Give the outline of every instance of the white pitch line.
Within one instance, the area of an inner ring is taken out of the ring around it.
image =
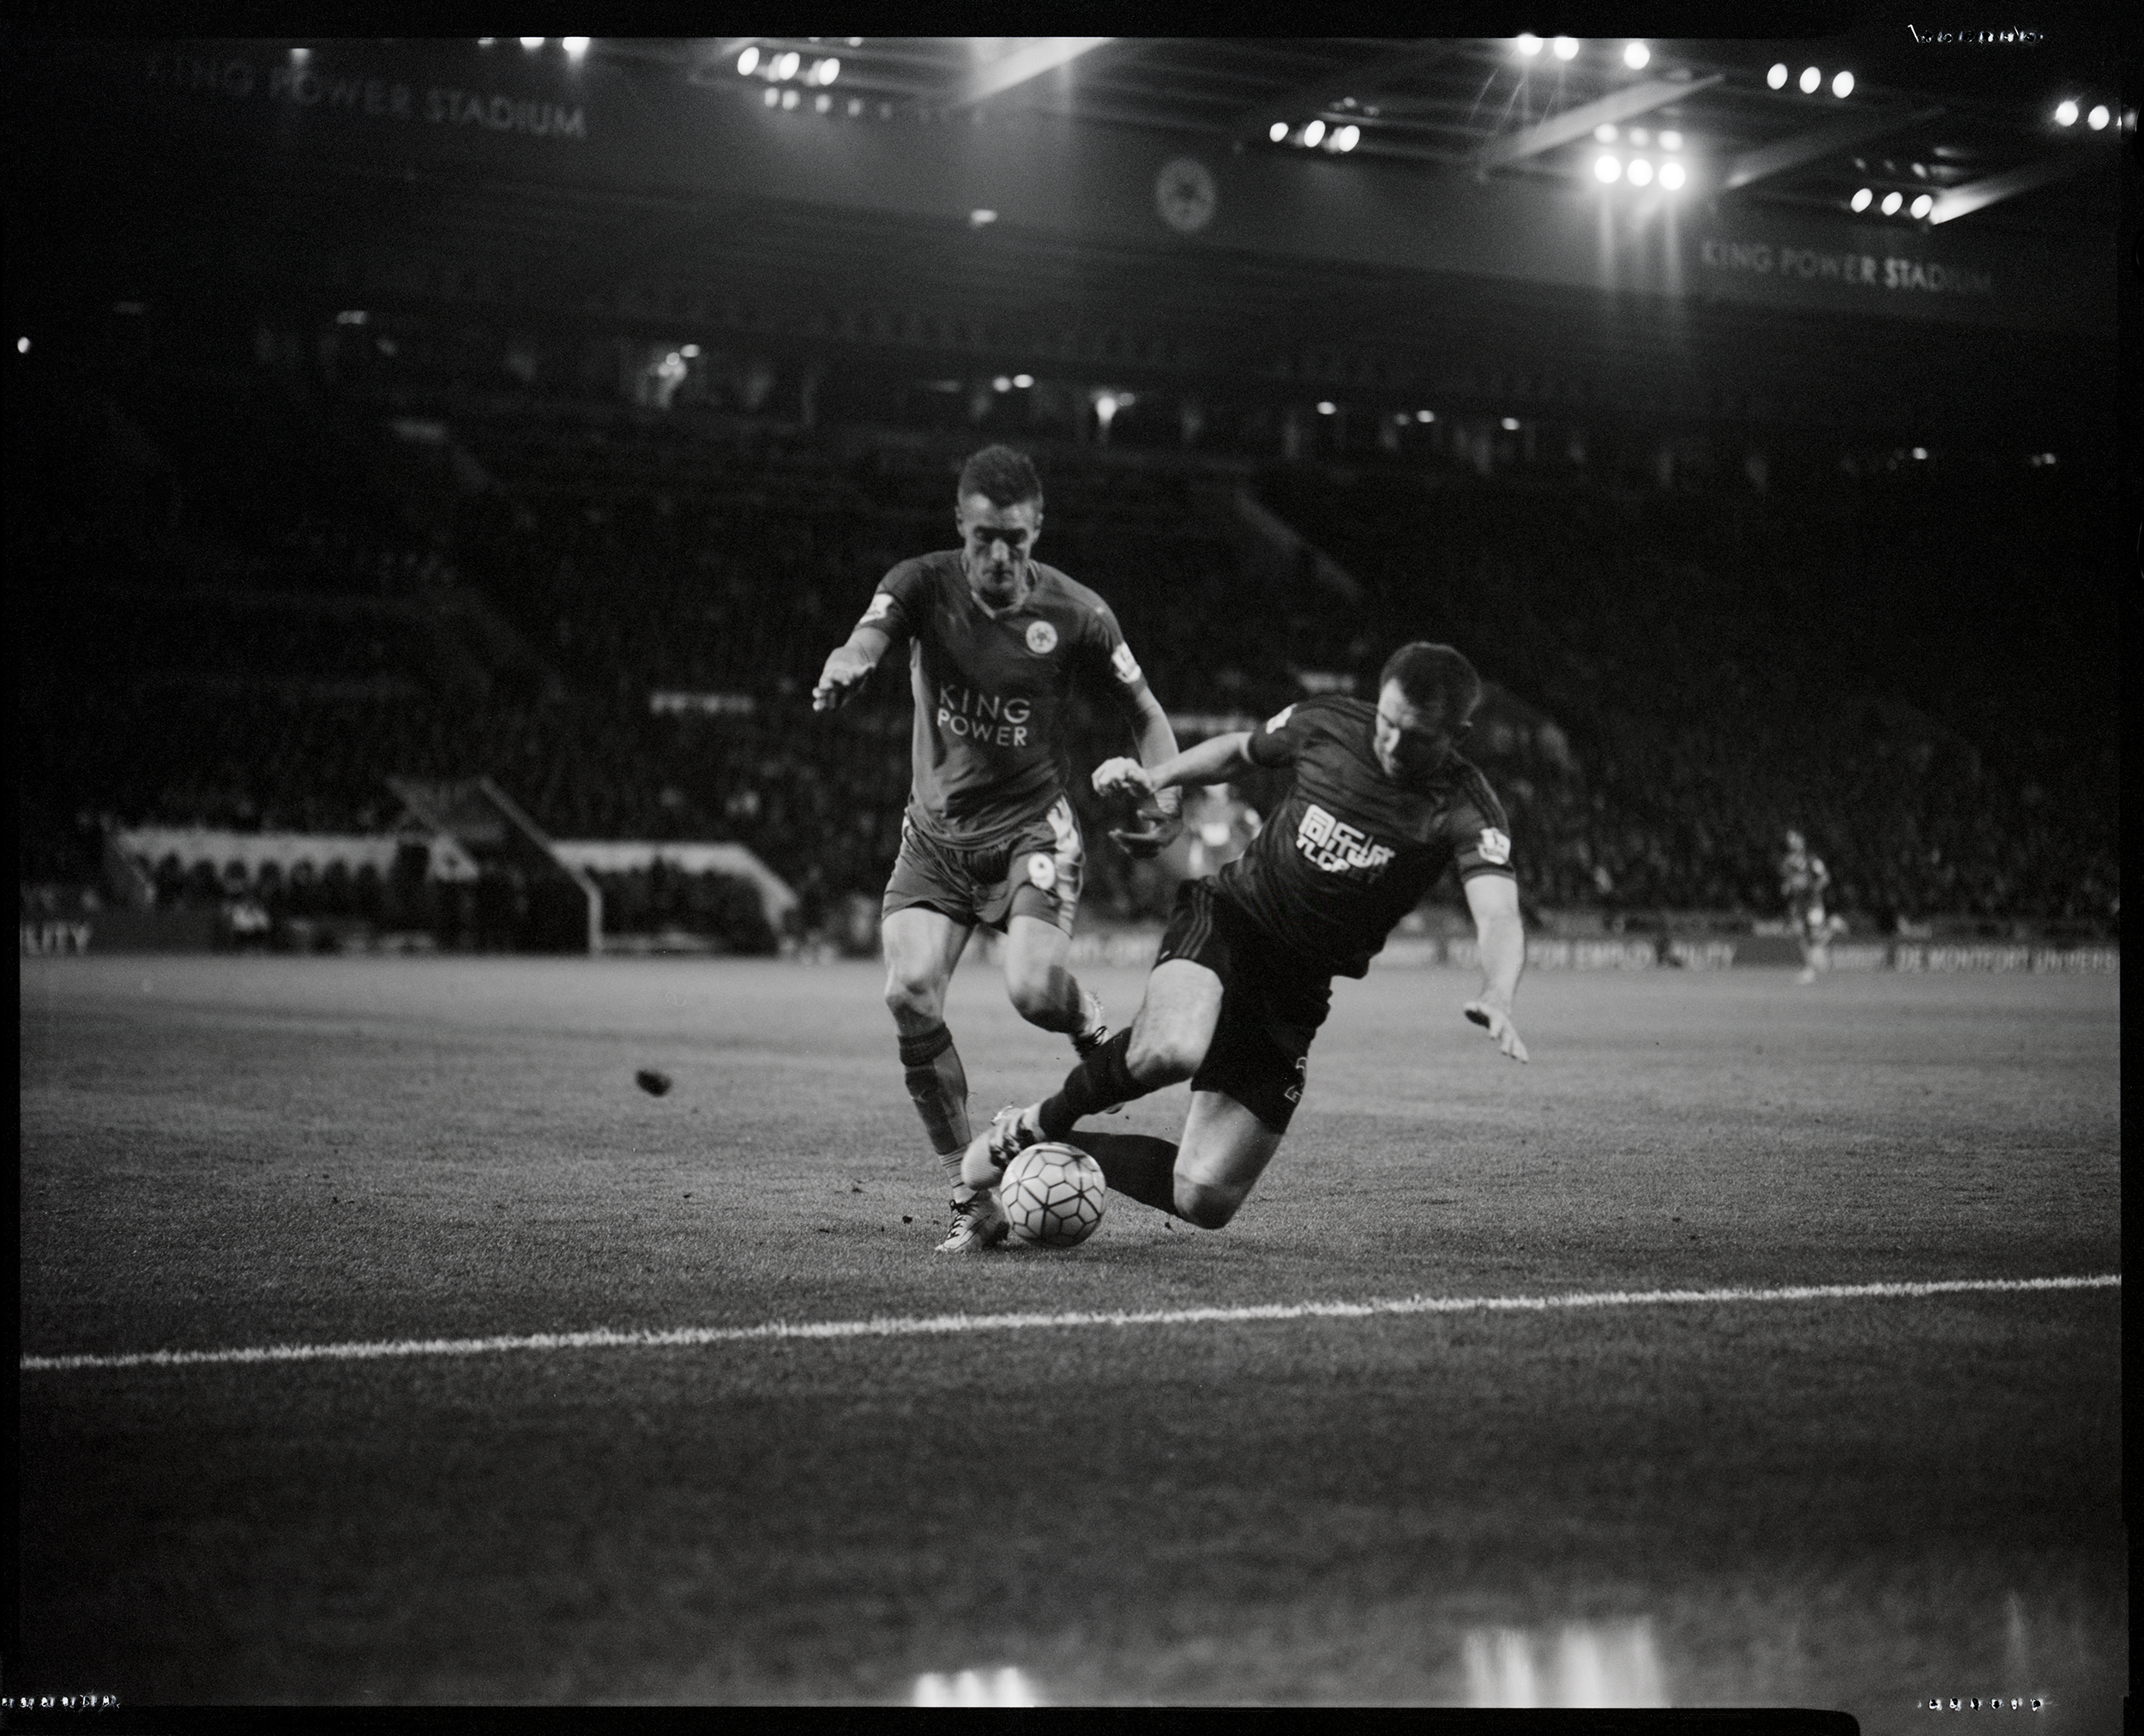
[[[468,1356],[510,1352],[624,1347],[690,1347],[770,1341],[926,1336],[977,1332],[1486,1312],[1537,1312],[1627,1307],[1927,1297],[1954,1293],[2119,1288],[2119,1274],[2033,1278],[1904,1281],[1846,1285],[1608,1292],[1512,1297],[1412,1297],[1360,1302],[1313,1302],[1153,1311],[878,1317],[864,1320],[768,1323],[747,1327],[586,1331],[479,1338],[282,1345],[201,1351],[169,1351],[21,1357],[22,1372],[261,1363],[370,1360],[420,1356]]]

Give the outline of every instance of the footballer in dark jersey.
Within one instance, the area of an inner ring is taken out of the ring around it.
[[[960,1181],[961,1158],[971,1141],[964,1069],[943,1018],[947,985],[976,925],[1004,932],[1006,984],[1014,1006],[1030,1023],[1069,1034],[1083,1055],[1106,1040],[1100,1001],[1081,987],[1067,967],[1085,847],[1067,795],[1066,719],[1075,684],[1109,698],[1129,721],[1143,762],[1156,766],[1176,754],[1175,737],[1108,605],[1094,592],[1032,558],[1042,522],[1042,484],[1024,455],[995,445],[968,459],[955,490],[961,548],[901,562],[882,579],[850,638],[828,656],[813,696],[815,709],[833,710],[854,693],[888,651],[905,645],[914,699],[911,787],[900,853],[882,905],[887,987],[907,1088],[953,1185],[953,1226],[940,1251],[961,1252],[1002,1239],[1006,1227],[991,1197]],[[1135,855],[1153,855],[1180,831],[1180,795],[1171,791],[1150,803],[1139,825],[1110,835]]]
[[[1218,1227],[1233,1216],[1280,1143],[1305,1083],[1309,1048],[1328,1010],[1334,976],[1362,977],[1393,929],[1451,865],[1456,865],[1479,936],[1483,992],[1463,1010],[1515,1061],[1528,1058],[1510,1014],[1525,952],[1508,819],[1482,773],[1457,753],[1482,690],[1472,666],[1453,648],[1418,642],[1401,648],[1384,666],[1376,705],[1340,696],[1301,700],[1254,730],[1213,738],[1158,766],[1112,759],[1093,775],[1098,791],[1134,794],[1238,779],[1252,767],[1292,769],[1289,793],[1244,855],[1212,878],[1183,884],[1135,1024],[1086,1055],[1055,1095],[1000,1118],[969,1146],[962,1172],[971,1184],[987,1184],[1016,1151],[1037,1142],[1064,1140],[1083,1116],[1189,1078],[1193,1099],[1179,1143],[1138,1134],[1081,1135],[1111,1188],[1202,1227]]]

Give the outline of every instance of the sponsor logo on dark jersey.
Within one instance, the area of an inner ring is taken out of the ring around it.
[[[1340,821],[1315,803],[1308,805],[1297,830],[1296,845],[1305,859],[1322,870],[1365,880],[1376,878],[1397,853],[1392,847],[1376,842],[1370,835]]]

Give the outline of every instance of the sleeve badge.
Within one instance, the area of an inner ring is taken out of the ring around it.
[[[1484,828],[1480,833],[1478,848],[1483,860],[1493,865],[1508,865],[1511,852],[1511,841],[1508,835],[1492,826]]]
[[[862,624],[870,624],[883,620],[888,616],[893,600],[888,593],[881,591],[875,594],[862,618]]]
[[[1119,681],[1127,685],[1138,682],[1141,678],[1141,671],[1129,645],[1119,643],[1111,654],[1111,660],[1112,667]]]

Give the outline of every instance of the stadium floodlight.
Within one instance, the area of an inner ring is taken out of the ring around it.
[[[835,81],[840,75],[841,63],[838,57],[830,57],[818,63],[816,69],[817,80],[822,85],[830,85]]]
[[[1648,146],[1651,142],[1651,136],[1647,130],[1641,128],[1632,128],[1629,136],[1629,142],[1635,146],[1641,148]]]
[[[494,45],[497,39],[496,38],[486,38],[476,39],[479,46],[487,47]]]
[[[1894,190],[1884,196],[1880,208],[1882,214],[1887,216],[1896,215],[1903,202],[1901,194]]]
[[[696,359],[701,354],[700,347],[696,344],[687,343],[680,347],[678,353],[686,359]]]
[[[997,211],[991,208],[977,208],[970,210],[969,221],[972,227],[979,228],[991,225],[997,220]]]
[[[1618,136],[1618,129],[1613,123],[1602,123],[1594,129],[1593,136],[1597,142],[1605,145],[1615,143]]]
[[[736,69],[740,75],[749,76],[758,68],[762,55],[757,46],[747,46],[740,54],[736,63]]]
[[[1508,416],[1502,419],[1500,425],[1506,431],[1516,431],[1521,427],[1518,419]]]
[[[1013,377],[1013,385],[1019,389],[1027,389],[1032,388],[1034,383],[1033,375],[1022,372]]]
[[[772,109],[779,105],[780,93],[770,86],[763,93],[763,105]]]
[[[1276,144],[1282,142],[1286,137],[1289,129],[1286,122],[1275,122],[1268,129],[1268,140]]]
[[[1924,193],[1915,198],[1910,208],[1910,215],[1916,220],[1924,218],[1933,208],[1934,200],[1931,195]]]
[[[786,51],[778,57],[774,63],[774,75],[778,79],[786,81],[795,77],[801,65],[801,56],[797,51]]]
[[[2105,130],[2111,118],[2110,111],[2104,104],[2093,107],[2086,118],[2089,127],[2095,131]]]
[[[16,348],[19,354],[27,353],[31,350],[32,345],[30,338],[26,335],[18,337]]]
[[[310,47],[303,45],[293,45],[290,51],[291,57],[293,60],[302,62],[310,58],[311,51]]]
[[[833,99],[830,95],[822,92],[815,97],[813,105],[816,112],[825,114],[831,111]]]
[[[1641,186],[1650,184],[1653,172],[1653,166],[1648,160],[1638,158],[1632,160],[1627,172],[1627,178],[1632,184]]]
[[[519,39],[520,44],[525,50],[533,51],[539,49],[546,39],[541,37],[528,37],[525,36]]]
[[[1519,53],[1529,58],[1539,55],[1543,45],[1542,39],[1530,33],[1521,33],[1515,39],[1515,45]]]
[[[1683,136],[1677,130],[1667,130],[1659,134],[1658,142],[1662,149],[1671,152],[1680,151],[1683,143]]]
[[[793,87],[780,93],[780,105],[785,110],[792,110],[798,105],[799,94]]]
[[[1416,413],[1415,419],[1418,423],[1426,425],[1435,421],[1434,413],[1427,409],[1422,409]]]
[[[1912,457],[1917,461],[1925,461],[1928,456],[1928,451],[1926,448],[1916,445],[1912,450]]]
[[[1552,40],[1552,51],[1557,58],[1569,62],[1577,55],[1579,45],[1575,39],[1567,36],[1558,36]]]
[[[1593,172],[1597,178],[1605,184],[1616,182],[1623,173],[1620,160],[1612,154],[1604,153],[1597,158],[1593,166]]]
[[[1863,186],[1853,194],[1850,202],[1851,209],[1858,214],[1866,210],[1874,201],[1873,190]]]
[[[1325,136],[1326,128],[1322,119],[1314,119],[1304,126],[1302,136],[1302,142],[1306,147],[1316,148]]]
[[[1686,172],[1679,163],[1670,162],[1662,166],[1659,172],[1659,184],[1670,190],[1677,190],[1685,184]]]
[[[1784,63],[1775,63],[1769,69],[1767,75],[1767,82],[1769,87],[1774,90],[1781,89],[1786,84],[1789,76],[1789,69]]]
[[[1318,413],[1326,416],[1330,416],[1337,413],[1337,405],[1331,401],[1320,401],[1316,407]]]
[[[1625,65],[1634,70],[1641,69],[1647,64],[1651,57],[1649,50],[1642,42],[1633,42],[1626,47],[1623,57]]]
[[[852,118],[859,116],[862,112],[864,105],[862,98],[852,97],[848,99],[846,106],[846,113]]]
[[[1354,149],[1359,142],[1360,135],[1359,128],[1351,124],[1341,127],[1335,131],[1333,136],[1331,148],[1339,153],[1346,153]]]
[[[591,45],[592,38],[583,37],[567,37],[561,39],[563,48],[570,57],[578,58],[586,54]]]
[[[994,378],[992,383],[994,391],[1002,394],[1011,391],[1013,383],[1010,377],[1001,375]]]
[[[2055,118],[2058,124],[2066,128],[2075,124],[2079,117],[2079,107],[2075,101],[2065,99],[2055,110]]]
[[[1843,70],[1836,75],[1832,81],[1832,90],[1834,97],[1842,99],[1850,95],[1855,86],[1855,79],[1852,71]]]
[[[1821,69],[1814,66],[1804,69],[1798,81],[1798,87],[1804,93],[1813,93],[1821,85],[1822,78]]]

